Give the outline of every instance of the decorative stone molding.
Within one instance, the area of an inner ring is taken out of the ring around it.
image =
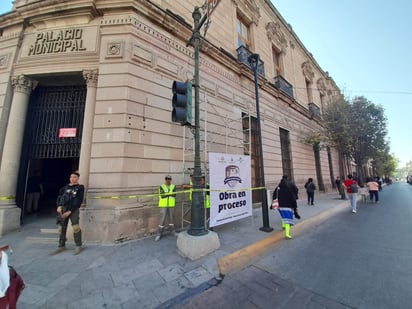
[[[192,49],[172,38],[166,36],[152,27],[133,17],[132,24],[136,29],[143,32],[145,38],[146,38],[152,42],[156,42],[157,46],[170,52],[171,49],[184,54],[190,58],[194,57]],[[149,65],[154,65],[159,69],[159,62],[156,58],[156,52],[148,46],[144,45],[141,41],[138,45],[134,44],[132,48],[132,60]],[[200,65],[205,66],[229,80],[239,84],[240,80],[238,76],[221,67],[210,61],[206,60],[206,57],[200,56]],[[167,70],[170,71],[170,65]],[[174,70],[172,74],[176,74]],[[185,75],[181,77],[185,79]],[[203,49],[203,43],[201,47]]]
[[[323,78],[319,78],[317,81],[317,86],[319,90],[322,95],[326,95],[327,87],[326,89],[325,79]]]
[[[134,44],[132,48],[132,60],[134,60],[147,65],[152,66],[154,61],[154,54],[153,50],[150,49],[150,47],[143,44],[139,42],[139,44]]]
[[[0,69],[3,69],[8,67],[10,55],[8,54],[4,54],[6,55],[0,55]]]
[[[288,44],[286,38],[284,34],[281,30],[280,28],[280,24],[277,22],[269,22],[266,26],[265,28],[267,32],[267,36],[269,40],[271,40],[274,44],[276,46],[280,49],[281,52],[285,53],[288,46]]]
[[[314,75],[315,75],[312,67],[309,61],[305,61],[307,62],[302,63],[301,67],[302,67],[303,74],[308,81],[313,82]]]
[[[249,0],[232,0],[233,4],[234,3],[238,10],[238,12],[248,20],[255,24],[257,27],[261,16],[260,14],[260,10],[255,1]]]
[[[88,87],[95,87],[97,86],[98,76],[98,69],[93,69],[95,70],[83,70],[83,77],[85,80]]]
[[[107,47],[106,58],[119,58],[123,57],[124,49],[124,42],[111,42],[107,44]]]
[[[14,89],[15,92],[19,92],[24,93],[28,95],[30,95],[31,91],[37,86],[38,82],[33,80],[29,78],[24,75],[20,75],[18,76],[12,77],[12,85]]]
[[[19,38],[24,34],[21,32],[14,32],[12,33],[7,34],[9,35],[4,35],[0,36],[0,41],[4,41],[14,39]]]

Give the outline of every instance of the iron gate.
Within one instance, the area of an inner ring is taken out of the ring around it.
[[[33,92],[31,101],[29,105],[28,124],[26,131],[28,134],[27,140],[29,148],[29,159],[35,159],[58,158],[71,158],[80,156],[80,152],[83,124],[84,110],[86,97],[87,87],[83,85],[81,86],[43,87],[36,88]],[[59,138],[59,128],[76,128],[76,136]]]

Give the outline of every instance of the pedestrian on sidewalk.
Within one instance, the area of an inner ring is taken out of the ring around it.
[[[313,182],[313,178],[308,178],[308,179],[304,186],[306,190],[307,194],[307,197],[308,205],[314,205],[314,195],[316,188],[315,184]]]
[[[369,197],[371,204],[373,201],[373,197],[375,197],[375,203],[379,203],[379,186],[378,182],[377,182],[371,178],[367,178],[367,181],[366,186],[368,187],[369,191]]]
[[[359,193],[361,196],[362,203],[367,203],[368,197],[369,197],[369,193],[368,189],[366,185],[362,186],[360,186]]]
[[[189,184],[183,184],[179,187],[184,190],[189,189],[189,200],[192,201],[193,187],[193,174],[190,174],[190,179]]]
[[[379,188],[379,191],[382,191],[382,180],[380,176],[376,176],[376,179],[375,179],[378,184]]]
[[[342,189],[342,185],[340,176],[336,176],[335,183],[335,184],[337,188],[337,190],[341,197],[341,199],[345,199],[346,198],[345,195],[345,191],[343,187]]]
[[[282,178],[278,186],[275,188],[272,199],[278,199],[279,205],[278,210],[281,216],[282,220],[282,226],[285,230],[285,237],[291,240],[292,236],[290,234],[290,226],[294,224],[293,216],[294,216],[298,219],[300,219],[297,209],[297,205],[298,189],[293,182],[288,181],[288,178],[285,174]]]
[[[344,181],[343,185],[346,189],[346,191],[349,197],[351,204],[352,209],[352,213],[356,213],[357,211],[357,194],[359,186],[357,182],[354,179],[353,181],[353,177],[350,173],[347,177],[348,177],[348,179]]]
[[[204,199],[205,215],[206,228],[207,228],[213,231],[213,226],[211,229],[210,226],[210,187],[209,183],[206,182],[206,177],[204,176],[202,176],[200,185],[203,190]]]
[[[174,212],[176,193],[176,188],[174,184],[172,184],[172,177],[168,174],[165,178],[165,183],[159,186],[158,191],[159,201],[158,205],[160,210],[160,219],[157,234],[154,241],[159,241],[163,234],[165,226],[166,216],[168,216],[169,220],[169,229],[175,236],[176,234],[174,224]]]
[[[67,226],[68,226],[69,218],[72,224],[74,241],[76,245],[74,254],[76,255],[80,253],[82,248],[82,235],[79,223],[80,213],[80,207],[83,201],[84,195],[84,186],[79,183],[80,174],[76,171],[70,174],[70,182],[60,189],[58,198],[57,199],[57,222],[59,234],[59,244],[57,249],[51,254],[56,254],[64,251],[65,249]]]
[[[33,175],[28,178],[27,185],[26,206],[26,213],[29,214],[37,212],[39,209],[39,202],[40,198],[44,191],[44,190],[39,170],[33,171]]]

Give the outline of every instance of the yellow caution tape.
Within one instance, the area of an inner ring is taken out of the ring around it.
[[[193,192],[230,192],[251,191],[265,189],[265,187],[256,187],[254,188],[244,188],[236,190],[226,189],[228,190],[214,190],[201,188],[201,189],[184,190],[171,193],[174,195],[177,194],[183,194]],[[156,194],[149,194],[133,195],[129,195],[107,196],[87,196],[87,199],[134,199],[141,198],[158,197],[158,196],[157,192]],[[15,200],[15,196],[0,196],[0,200]]]
[[[0,196],[0,200],[14,200],[15,198],[15,196]]]
[[[225,190],[219,190],[221,189],[216,190],[206,189],[202,188],[200,189],[184,190],[171,193],[174,195],[181,194],[183,194],[193,192],[199,192],[197,191],[204,192],[232,192],[251,191],[265,189],[265,187],[257,187],[253,188],[245,188],[234,190],[229,189]],[[107,196],[87,196],[87,199],[132,199],[141,198],[158,197],[158,196],[157,192],[156,194],[149,194],[133,195],[129,195]]]

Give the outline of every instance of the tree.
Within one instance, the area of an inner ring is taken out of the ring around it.
[[[379,105],[374,104],[362,96],[355,97],[350,105],[350,112],[351,140],[349,144],[350,154],[357,166],[357,173],[363,180],[365,175],[364,175],[362,167],[372,158],[372,159],[383,153],[385,156],[389,156],[389,149],[385,138],[387,133],[386,122],[387,120],[384,114],[384,109]]]
[[[312,147],[314,154],[315,161],[316,173],[319,189],[320,191],[324,191],[325,189],[322,173],[320,155],[321,143],[325,141],[325,136],[323,132],[319,131],[318,132],[314,131],[313,132],[307,133],[304,137],[304,142],[307,144],[312,145]]]
[[[322,123],[325,130],[324,133],[328,144],[336,149],[339,155],[339,172],[341,177],[344,177],[344,158],[350,155],[351,133],[350,116],[350,105],[347,100],[342,97],[337,100],[327,105],[323,112],[322,119],[323,119]]]
[[[351,100],[341,98],[330,104],[324,109],[323,116],[323,121],[324,133],[328,140],[328,144],[336,149],[339,154],[339,163],[341,176],[343,176],[345,170],[344,165],[346,159],[352,160],[356,163],[357,169],[357,175],[363,180],[365,177],[363,168],[371,159],[374,164],[375,168],[379,165],[388,173],[394,166],[383,163],[389,160],[390,156],[388,143],[386,139],[387,130],[386,125],[386,118],[382,107],[371,102],[364,97],[358,96]]]
[[[372,162],[376,175],[391,177],[395,176],[395,172],[398,168],[399,161],[394,155],[390,154],[389,153],[389,146],[388,146],[385,151],[376,154]]]

